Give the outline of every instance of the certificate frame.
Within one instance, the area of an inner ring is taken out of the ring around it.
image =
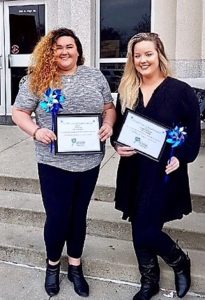
[[[126,109],[123,122],[119,133],[116,140],[116,144],[128,146],[133,147],[137,152],[150,158],[156,161],[159,161],[166,143],[167,133],[168,128],[165,126],[150,119],[145,116],[135,112],[129,109]]]
[[[97,113],[98,114],[90,113],[86,113],[84,114],[57,114],[55,121],[55,133],[57,138],[55,142],[55,154],[62,154],[66,155],[73,154],[86,154],[103,153],[103,144],[100,140],[99,134],[99,130],[102,124],[102,115]],[[66,143],[65,139],[68,139]]]

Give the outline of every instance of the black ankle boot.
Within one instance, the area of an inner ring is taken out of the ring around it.
[[[89,286],[84,277],[82,269],[82,264],[78,266],[70,265],[68,267],[68,279],[73,283],[75,292],[80,296],[84,297],[88,297],[89,295]]]
[[[57,294],[58,294],[59,290],[60,290],[59,283],[60,263],[59,263],[55,266],[49,265],[48,261],[47,263],[46,273],[45,282],[45,289],[47,293],[49,296],[53,296]]]
[[[141,253],[137,255],[139,265],[139,269],[142,276],[141,277],[141,287],[139,292],[134,296],[133,300],[149,300],[155,295],[159,292],[159,282],[160,272],[157,257],[154,255],[146,253],[141,252]]]
[[[148,300],[150,299],[159,292],[159,284],[144,283],[143,285],[142,283],[140,290],[133,298],[133,300]]]
[[[171,250],[168,256],[163,258],[168,265],[173,268],[175,275],[175,284],[177,295],[179,298],[183,298],[187,293],[190,287],[191,283],[191,277],[190,272],[191,266],[190,259],[182,250],[178,245],[179,244],[175,244]]]

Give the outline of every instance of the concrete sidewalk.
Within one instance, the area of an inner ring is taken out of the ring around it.
[[[32,138],[30,137],[15,126],[4,126],[0,126],[0,175],[11,177],[38,179],[36,160],[35,161],[34,144]],[[110,187],[115,187],[116,174],[119,158],[118,154],[117,154],[108,142],[106,145],[106,153],[101,165],[101,171],[98,180],[97,185],[101,186]],[[205,186],[204,182],[205,174],[205,147],[201,147],[199,155],[195,161],[189,165],[190,182],[191,188],[191,193],[198,195],[205,195]]]
[[[0,261],[0,300],[47,300],[52,299],[47,295],[44,288],[45,269],[36,268],[20,265],[10,264]],[[139,289],[139,285],[130,283],[105,280],[100,278],[95,278],[87,277],[90,288],[90,293],[89,300],[131,300]],[[83,299],[74,292],[72,285],[68,280],[65,273],[61,273],[60,278],[60,293],[56,296],[51,298],[58,300],[78,300]],[[156,296],[151,299],[156,300],[166,300],[169,298],[176,298],[175,292],[166,290],[161,290]],[[190,293],[184,298],[187,300],[205,299],[205,297],[194,293]]]

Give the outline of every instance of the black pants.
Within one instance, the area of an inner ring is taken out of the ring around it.
[[[162,230],[164,223],[162,220],[162,216],[160,210],[161,209],[152,209],[146,210],[142,207],[138,207],[137,212],[132,216],[131,220],[132,230],[133,242],[136,255],[143,252],[145,249],[147,253],[148,252],[153,253],[160,256],[165,256],[170,252],[172,248],[175,243],[171,238],[171,237],[164,232]]]
[[[71,172],[43,164],[38,164],[38,169],[43,202],[46,213],[46,220],[44,230],[44,236],[47,254],[47,258],[52,261],[56,261],[60,259],[65,242],[67,243],[67,254],[72,257],[76,258],[80,258],[82,254],[86,233],[86,218],[88,206],[96,183],[99,172],[99,166],[84,172]]]

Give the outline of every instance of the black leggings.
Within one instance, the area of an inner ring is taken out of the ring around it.
[[[96,183],[99,172],[99,166],[84,172],[71,172],[43,164],[38,164],[38,169],[43,202],[46,213],[46,220],[44,230],[44,238],[46,246],[47,256],[48,259],[55,262],[60,259],[65,242],[67,243],[67,254],[71,257],[76,258],[80,258],[83,250],[86,233],[86,218],[88,206]]]
[[[154,253],[162,257],[167,255],[171,250],[175,243],[170,236],[163,232],[162,229],[164,224],[161,220],[160,211],[152,210],[146,211],[143,209],[139,209],[137,213],[131,218],[133,242],[136,255],[144,250],[151,252],[149,253]]]

